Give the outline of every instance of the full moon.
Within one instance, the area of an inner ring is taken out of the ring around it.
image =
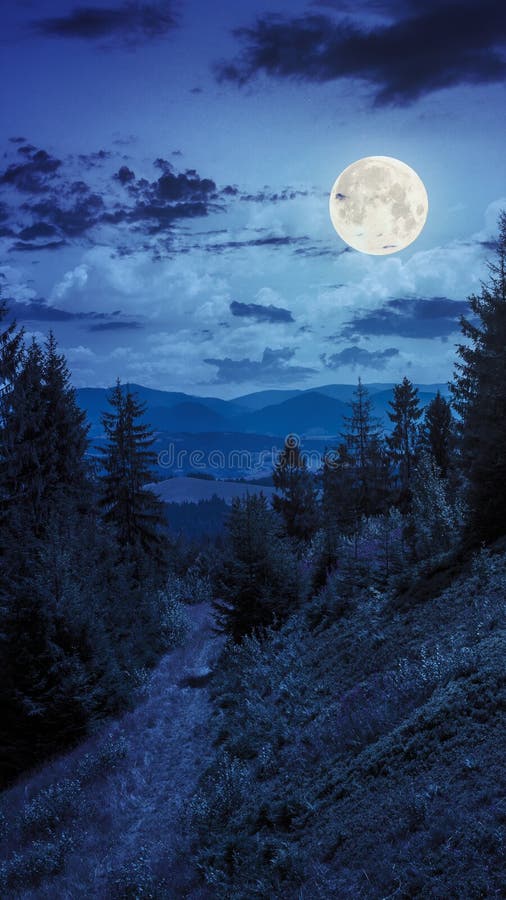
[[[340,174],[333,186],[329,202],[330,216],[333,226],[342,239],[353,248],[367,254],[384,255],[395,253],[407,247],[418,237],[426,222],[428,211],[428,197],[424,184],[416,172],[406,164],[395,158],[380,156],[372,156],[355,161]]]

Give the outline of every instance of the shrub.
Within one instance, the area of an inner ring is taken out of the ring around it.
[[[74,812],[81,799],[81,782],[77,779],[66,778],[39,791],[23,808],[19,817],[19,825],[23,833],[43,833],[52,834],[62,823],[65,818],[70,812]]]
[[[176,599],[169,592],[160,592],[159,597],[159,601],[161,610],[160,623],[161,638],[166,651],[173,649],[183,644],[190,628],[190,624],[188,616],[182,602]]]
[[[33,841],[26,853],[14,852],[9,860],[0,865],[0,889],[6,892],[3,896],[8,896],[7,892],[27,887],[37,887],[43,878],[55,875],[63,870],[66,857],[74,848],[74,841],[69,833],[62,831],[53,841]]]

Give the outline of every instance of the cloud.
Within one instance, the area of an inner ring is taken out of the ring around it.
[[[291,188],[285,188],[279,191],[272,191],[262,190],[255,193],[244,193],[240,194],[240,200],[244,202],[267,204],[274,204],[293,200],[299,197],[307,197],[310,193],[307,189],[302,190]],[[233,186],[228,185],[224,192],[237,194],[238,190]]]
[[[21,192],[35,194],[45,192],[62,164],[61,161],[53,157],[45,151],[30,148],[29,158],[27,162],[19,164],[11,164],[0,177],[0,185],[9,185]]]
[[[13,228],[3,228],[1,236],[19,239],[9,248],[14,251],[34,251],[62,247],[66,239],[88,238],[93,229],[115,225],[116,239],[121,235],[122,253],[130,252],[125,232],[131,233],[138,248],[138,232],[148,237],[170,232],[177,221],[206,216],[212,211],[223,211],[224,205],[213,179],[201,176],[194,168],[179,173],[167,160],[157,159],[154,164],[160,171],[155,179],[137,178],[132,169],[123,164],[111,177],[110,190],[94,190],[86,181],[72,177],[76,161],[80,169],[92,170],[111,159],[112,154],[105,150],[67,158],[64,163],[47,152],[27,144],[17,149],[23,152],[23,161],[10,164],[0,175],[0,187],[29,195],[17,210],[25,220],[17,233],[12,234]],[[0,204],[0,222],[6,222],[12,213],[4,204]],[[118,194],[114,182],[124,190]],[[121,230],[116,226],[126,226]]]
[[[92,153],[84,154],[79,154],[78,158],[80,166],[89,169],[91,169],[101,165],[106,161],[112,157],[112,153],[103,149]]]
[[[25,228],[19,232],[18,237],[23,241],[30,241],[41,237],[44,238],[51,237],[56,234],[56,229],[54,226],[44,222],[39,222],[35,224]]]
[[[469,304],[465,301],[452,300],[445,297],[434,297],[432,298],[399,298],[391,299],[381,307],[364,312],[359,313],[346,323],[341,332],[341,337],[352,337],[356,335],[394,335],[406,338],[445,338],[459,330],[460,317],[469,313]]]
[[[72,196],[72,186],[65,192],[60,190],[58,197],[52,196],[33,204],[24,204],[22,208],[34,216],[39,227],[43,224],[55,226],[59,234],[69,237],[79,237],[83,235],[102,220],[104,208],[104,201],[100,195],[92,192],[84,184],[84,190],[79,188],[77,197]],[[69,200],[68,205],[63,205],[62,200],[66,192]],[[82,185],[78,181],[76,185]]]
[[[240,240],[231,240],[204,245],[202,248],[208,252],[217,253],[221,253],[230,250],[240,250],[246,248],[268,247],[274,249],[289,247],[299,248],[303,245],[309,256],[310,247],[306,247],[310,240],[308,236],[278,236],[272,235],[260,238],[251,238]],[[299,251],[295,250],[296,254]]]
[[[59,17],[45,18],[34,22],[33,27],[39,34],[59,38],[99,41],[106,39],[118,40],[131,46],[139,45],[164,36],[176,27],[177,21],[170,0],[163,2],[144,3],[132,1],[121,5],[102,8],[94,6],[79,6],[67,15]]]
[[[107,322],[102,322],[90,325],[88,330],[92,332],[100,332],[122,330],[137,330],[144,327],[141,323],[134,321],[109,321]]]
[[[7,308],[7,317],[9,321],[28,322],[92,322],[88,327],[89,331],[95,332],[119,330],[130,330],[143,328],[142,324],[134,320],[127,320],[116,318],[122,315],[120,309],[111,314],[92,311],[85,311],[77,312],[65,310],[48,304],[44,298],[35,298],[25,301],[21,301],[11,298],[6,300]]]
[[[114,178],[124,185],[135,181],[135,174],[127,165],[123,165],[115,175]]]
[[[247,318],[251,318],[259,322],[268,322],[272,323],[287,322],[294,322],[293,316],[290,310],[275,306],[271,304],[267,306],[253,303],[242,303],[234,300],[230,305],[230,310],[233,316]]]
[[[204,362],[218,368],[214,383],[239,383],[252,381],[259,383],[279,384],[281,382],[291,382],[294,378],[305,379],[318,370],[312,368],[289,364],[296,351],[287,347],[274,350],[268,347],[264,350],[261,360],[257,361],[246,358],[235,360],[228,357],[222,358],[206,358]]]
[[[48,250],[55,250],[60,249],[65,246],[67,242],[63,240],[59,240],[55,241],[42,243],[37,243],[18,241],[11,245],[10,251],[19,252],[32,252]]]
[[[26,321],[59,322],[71,321],[78,318],[82,318],[83,314],[78,314],[59,309],[48,305],[45,299],[40,298],[36,298],[27,302],[22,302],[11,299],[7,300],[8,308],[7,313],[9,319],[14,319],[20,322]]]
[[[400,351],[395,348],[388,348],[384,350],[371,351],[355,346],[351,346],[329,356],[324,354],[320,357],[322,362],[327,368],[334,369],[338,369],[344,367],[359,368],[357,367],[369,368],[380,370],[385,368],[390,360],[400,355]]]
[[[207,216],[211,209],[223,209],[215,202],[218,197],[216,182],[209,178],[201,178],[195,169],[188,169],[184,172],[178,174],[169,162],[160,158],[154,162],[155,167],[163,171],[157,180],[151,182],[146,179],[135,180],[134,172],[124,167],[118,171],[117,177],[124,185],[128,185],[128,191],[134,202],[131,206],[118,205],[115,209],[104,214],[103,221],[112,224],[126,223],[135,224],[150,236],[169,229],[177,219],[183,219]]]
[[[506,77],[506,62],[501,52],[506,42],[506,20],[500,3],[495,0],[483,0],[478,9],[472,0],[442,0],[442,2],[408,6],[397,20],[368,27],[348,19],[338,21],[325,15],[313,14],[292,18],[270,15],[260,17],[253,26],[236,29],[234,33],[245,47],[236,62],[220,64],[217,68],[217,78],[243,85],[262,72],[276,78],[290,78],[321,83],[347,78],[361,79],[370,85],[376,105],[408,104],[423,96],[439,89],[461,84],[498,83]]]

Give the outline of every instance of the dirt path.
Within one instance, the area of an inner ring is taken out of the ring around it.
[[[168,897],[206,898],[209,894],[200,888],[189,858],[188,807],[199,777],[207,764],[211,751],[207,729],[210,707],[207,683],[224,641],[212,632],[213,620],[210,606],[204,604],[189,608],[192,630],[186,645],[165,656],[153,673],[144,696],[133,710],[111,724],[99,735],[10,792],[9,805],[13,812],[17,804],[21,810],[40,790],[69,779],[78,783],[77,795],[55,830],[57,839],[67,832],[74,847],[65,853],[64,870],[43,879],[35,890],[23,890],[16,896],[41,898],[110,897],[150,897],[153,884],[165,880],[169,887]],[[121,754],[108,769],[89,780],[78,780],[86,754],[99,755],[106,746],[121,747]]]

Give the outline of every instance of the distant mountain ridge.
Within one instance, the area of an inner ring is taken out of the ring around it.
[[[337,436],[343,428],[343,418],[351,412],[349,406],[356,388],[355,384],[330,384],[308,390],[269,390],[252,393],[229,400],[154,389],[135,384],[127,385],[146,406],[146,420],[156,432],[171,434],[236,433],[283,436],[290,432],[305,435]],[[98,388],[81,388],[76,391],[78,404],[86,411],[91,424],[91,437],[99,436],[103,430],[100,423],[100,416],[108,408],[107,395],[110,389]],[[388,411],[394,383],[373,383],[367,386],[372,400],[373,413],[388,431],[390,426]],[[448,384],[417,385],[422,406],[426,406],[439,390],[444,395],[448,395]]]

